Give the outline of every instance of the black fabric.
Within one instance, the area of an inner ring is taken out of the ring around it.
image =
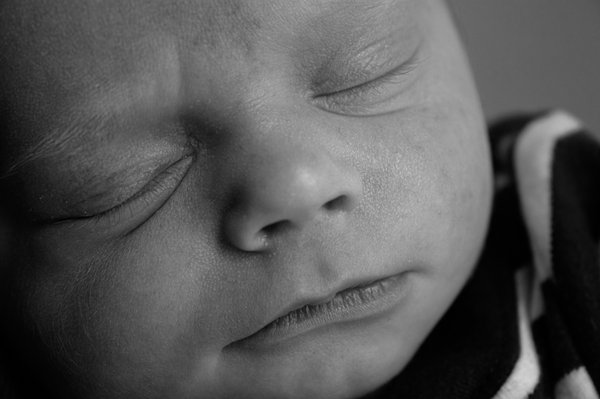
[[[546,313],[539,319],[534,322],[533,327],[533,331],[535,340],[538,344],[538,353],[542,362],[545,366],[545,379],[544,383],[549,391],[553,388],[556,383],[569,372],[575,369],[582,363],[581,359],[576,350],[566,328],[564,320],[554,299],[557,295],[554,291],[554,284],[546,283],[544,286],[544,293],[546,309]]]
[[[595,139],[581,132],[560,140],[556,146],[553,173],[552,195],[554,203],[553,212],[553,258],[557,301],[560,308],[560,314],[564,315],[568,332],[573,338],[573,343],[577,348],[596,386],[600,386],[600,263],[598,259],[598,242],[600,223],[600,148]]]

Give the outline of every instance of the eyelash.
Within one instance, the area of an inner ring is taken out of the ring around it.
[[[178,161],[171,165],[145,185],[139,192],[119,205],[97,214],[88,217],[74,218],[59,222],[60,223],[75,223],[78,229],[90,230],[96,233],[100,231],[111,230],[117,227],[121,227],[129,233],[144,223],[164,205],[175,191],[187,173],[193,160],[193,156],[189,156]],[[121,226],[126,222],[126,226]]]
[[[335,113],[347,115],[364,113],[383,100],[377,99],[374,101],[366,97],[377,97],[382,95],[381,91],[387,84],[394,83],[401,84],[396,79],[405,77],[419,67],[423,60],[418,47],[407,61],[392,69],[372,79],[354,86],[330,93],[320,94],[313,98],[323,105],[324,108]]]

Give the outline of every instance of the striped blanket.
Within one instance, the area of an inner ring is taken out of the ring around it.
[[[373,396],[377,398],[435,399],[472,398],[519,399],[524,398],[599,399],[600,385],[600,264],[599,260],[600,212],[600,140],[586,132],[574,118],[562,112],[555,111],[542,114],[517,116],[494,124],[490,130],[496,179],[496,195],[490,231],[482,258],[467,286],[405,370]]]

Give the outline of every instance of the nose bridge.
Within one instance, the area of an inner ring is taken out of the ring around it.
[[[315,120],[302,120],[299,112],[285,112],[270,110],[278,114],[271,116],[267,113],[255,116],[254,121],[241,124],[246,130],[239,135],[240,141],[234,139],[231,145],[233,149],[243,147],[243,159],[233,157],[231,161],[243,165],[239,169],[232,201],[233,205],[225,216],[225,234],[231,244],[244,251],[264,251],[278,236],[303,229],[317,218],[327,217],[339,213],[349,213],[358,203],[362,195],[362,187],[359,172],[342,159],[336,159],[328,148],[332,143],[326,132],[318,130]]]

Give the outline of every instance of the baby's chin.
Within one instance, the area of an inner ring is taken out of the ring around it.
[[[337,354],[319,353],[297,353],[280,361],[276,358],[268,359],[254,359],[240,358],[226,363],[235,363],[223,367],[223,380],[197,383],[182,389],[176,396],[190,399],[207,397],[218,399],[222,398],[299,399],[307,398],[316,399],[343,399],[360,398],[376,390],[390,380],[402,370],[408,361],[408,356],[385,349],[375,350],[366,346],[359,349],[355,347],[351,354],[347,349]]]
[[[400,311],[381,316],[378,320],[364,320],[325,326],[274,345],[261,347],[227,348],[220,353],[212,364],[213,370],[198,370],[201,374],[197,380],[193,378],[178,397],[193,399],[199,397],[224,398],[257,398],[299,399],[303,398],[320,399],[343,399],[360,398],[378,389],[401,372],[411,359],[431,328],[431,322],[416,321],[410,329],[404,321],[405,312]]]

